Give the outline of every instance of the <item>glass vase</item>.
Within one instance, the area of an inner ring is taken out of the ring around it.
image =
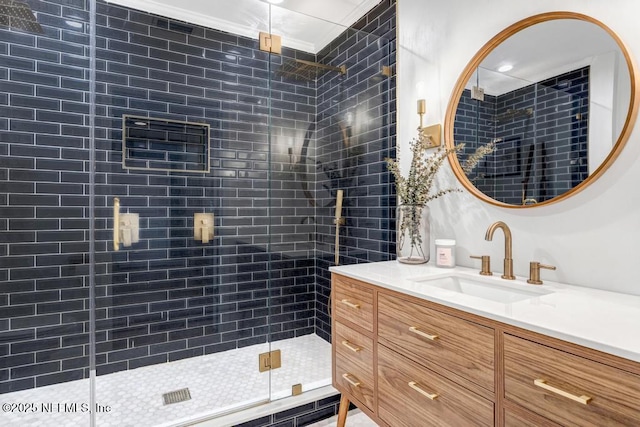
[[[416,205],[399,205],[396,209],[397,238],[396,243],[396,258],[398,262],[409,264],[420,264],[428,262],[430,258],[430,233],[429,210],[428,206]]]

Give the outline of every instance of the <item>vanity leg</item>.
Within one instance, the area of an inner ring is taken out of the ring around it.
[[[349,408],[350,402],[348,398],[345,394],[342,394],[339,406],[337,425],[337,427],[345,427],[345,426],[347,415]]]

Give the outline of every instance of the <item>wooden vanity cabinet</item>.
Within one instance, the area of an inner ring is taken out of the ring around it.
[[[373,320],[374,310],[373,306],[374,290],[372,286],[356,280],[340,276],[333,285],[332,293],[334,301],[332,313],[336,319],[344,321],[364,330],[369,333],[373,333]]]
[[[624,359],[383,288],[334,273],[332,277],[333,384],[343,395],[339,422],[345,418],[348,405],[351,401],[382,427],[468,426],[550,427],[565,426],[640,426],[640,363]]]
[[[430,308],[401,297],[380,292],[378,296],[378,328],[377,339],[378,343],[395,350],[399,353],[409,355],[418,361],[428,361],[479,385],[490,391],[494,390],[494,332],[492,328],[480,325]]]
[[[332,343],[334,363],[333,370],[333,385],[380,425],[394,427],[453,426],[494,426],[495,410],[493,400],[495,385],[495,331],[491,328],[462,319],[432,308],[434,304],[387,290],[334,273],[332,283],[332,297],[334,338]]]
[[[378,345],[378,383],[378,417],[390,425],[410,427],[417,426],[494,426],[494,410],[493,403],[468,390],[462,386],[382,345]]]
[[[350,394],[367,407],[368,409],[373,410],[374,406],[374,373],[373,350],[373,340],[369,337],[354,330],[346,326],[339,322],[336,322],[334,335],[336,344],[335,353],[335,380],[341,387],[349,390]]]
[[[504,380],[505,398],[533,412],[541,415],[561,425],[588,426],[594,427],[605,426],[629,426],[640,425],[640,376],[603,363],[598,362],[509,334],[504,334]]]
[[[374,291],[372,286],[346,277],[337,276],[332,284],[332,325],[333,337],[332,341],[333,377],[333,385],[359,407],[370,414],[375,408],[374,339],[373,333],[374,327]]]

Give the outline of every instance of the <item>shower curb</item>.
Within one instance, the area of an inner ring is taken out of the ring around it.
[[[337,414],[340,397],[339,392],[331,386],[327,386],[304,393],[300,395],[279,400],[267,404],[254,407],[241,412],[213,419],[196,424],[188,424],[194,427],[274,427],[305,426],[331,417]]]

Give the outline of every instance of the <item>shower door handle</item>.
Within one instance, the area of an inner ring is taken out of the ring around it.
[[[120,200],[116,196],[113,200],[113,243],[114,251],[119,251],[120,243]]]

